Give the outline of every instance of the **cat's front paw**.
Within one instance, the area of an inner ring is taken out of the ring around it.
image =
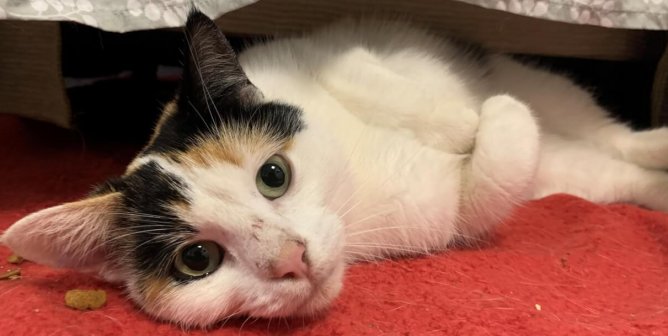
[[[464,169],[465,179],[462,201],[461,220],[458,224],[459,233],[466,238],[476,237],[489,231],[492,226],[506,218],[517,204],[527,200],[530,196],[539,156],[539,133],[537,124],[527,106],[509,95],[493,96],[485,101],[481,109],[480,122],[473,153],[470,162]]]
[[[497,95],[489,98],[484,101],[481,108],[480,125],[478,136],[486,137],[490,136],[500,141],[497,145],[501,147],[525,147],[527,150],[538,146],[539,136],[539,131],[537,122],[528,106],[511,96],[507,95]]]
[[[481,109],[481,114],[482,118],[488,118],[492,117],[501,118],[508,120],[515,119],[524,123],[530,123],[535,125],[536,123],[534,118],[528,106],[510,95],[502,94],[504,95],[497,95],[487,98],[483,103]]]
[[[508,95],[498,95],[487,99],[483,104],[481,110],[481,118],[475,146],[475,160],[490,176],[491,180],[500,186],[511,195],[519,195],[532,181],[539,158],[539,130],[537,122],[528,106],[516,99]]]

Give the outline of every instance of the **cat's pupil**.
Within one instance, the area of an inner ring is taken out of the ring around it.
[[[260,176],[262,180],[268,187],[275,188],[281,187],[285,182],[285,174],[281,167],[275,164],[268,163],[263,166],[260,171]]]
[[[182,259],[184,264],[189,268],[194,271],[202,271],[206,270],[209,265],[209,252],[205,246],[198,244],[196,244],[184,250],[182,254]]]

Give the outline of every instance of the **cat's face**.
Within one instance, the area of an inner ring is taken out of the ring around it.
[[[342,223],[330,207],[329,193],[336,187],[322,183],[333,178],[331,164],[318,156],[318,150],[326,144],[300,139],[309,135],[307,127],[293,125],[296,132],[281,140],[276,129],[249,133],[237,130],[224,131],[220,138],[206,137],[184,151],[154,150],[160,138],[132,163],[124,179],[112,183],[111,187],[120,192],[122,218],[117,224],[117,232],[109,238],[130,235],[113,245],[123,253],[115,259],[133,262],[126,280],[132,297],[151,313],[161,317],[187,323],[206,324],[234,314],[247,314],[270,317],[312,313],[325,307],[339,291],[343,269],[342,244]],[[299,120],[299,110],[287,105],[261,104],[256,107],[259,114],[281,113],[281,118]],[[261,120],[247,120],[258,126]]]
[[[331,145],[325,131],[303,121],[301,108],[284,103],[266,101],[259,90],[249,82],[225,39],[212,22],[199,13],[189,19],[187,31],[192,53],[184,74],[184,83],[178,98],[167,106],[151,141],[120,178],[111,180],[86,199],[37,212],[16,223],[2,236],[2,241],[19,254],[31,260],[55,266],[95,270],[106,278],[124,282],[132,298],[150,314],[185,325],[205,326],[234,315],[268,317],[313,314],[328,306],[340,290],[344,267],[343,248],[343,227],[334,198],[340,195],[345,162],[334,155],[322,155],[323,149]]]
[[[132,261],[127,282],[131,296],[153,315],[187,323],[207,324],[232,314],[247,314],[270,317],[312,313],[326,306],[339,291],[343,269],[342,246],[342,224],[329,205],[328,194],[332,186],[322,185],[329,173],[327,163],[317,159],[317,149],[323,144],[301,141],[299,132],[284,141],[265,137],[261,134],[243,134],[235,141],[208,138],[184,152],[153,153],[150,146],[147,154],[136,159],[122,180],[113,183],[113,188],[120,191],[122,220],[117,223],[118,232],[109,238],[131,235],[114,244],[122,253],[116,260]],[[271,106],[289,113],[298,113],[293,108],[285,106]]]

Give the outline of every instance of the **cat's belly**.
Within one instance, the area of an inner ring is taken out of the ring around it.
[[[349,261],[380,258],[398,255],[420,254],[446,248],[455,235],[455,224],[458,212],[460,191],[462,156],[441,152],[408,137],[381,130],[380,134],[369,134],[367,142],[361,145],[364,154],[356,156],[354,163],[356,185],[350,200],[341,212],[345,222],[346,242],[345,252]]]

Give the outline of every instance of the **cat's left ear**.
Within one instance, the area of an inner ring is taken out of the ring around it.
[[[186,38],[188,46],[187,55],[187,61],[184,68],[183,82],[181,96],[185,96],[197,103],[208,106],[212,103],[219,106],[224,106],[228,104],[250,104],[263,96],[250,81],[240,66],[235,52],[226,38],[215,22],[200,12],[194,11],[189,14],[185,29]]]
[[[115,212],[121,199],[121,194],[117,192],[107,194],[84,199],[76,202],[68,203],[38,211],[27,216],[12,225],[0,238],[0,242],[7,246],[15,253],[28,260],[54,267],[70,268],[82,270],[100,269],[106,261],[105,245]]]

